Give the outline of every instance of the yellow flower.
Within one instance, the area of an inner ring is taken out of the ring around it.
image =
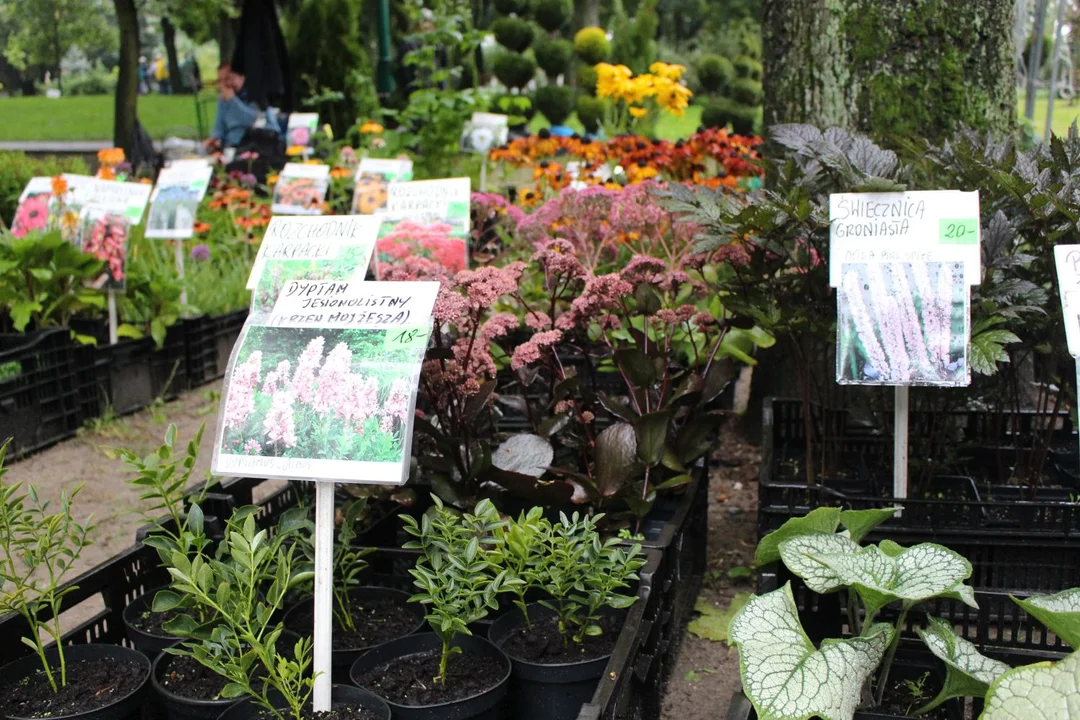
[[[275,185],[279,178],[279,174],[275,173],[267,175],[266,182],[267,185]]]
[[[648,110],[646,108],[638,107],[630,107],[629,111],[632,116],[637,119],[643,118],[647,114]]]
[[[319,165],[323,163],[320,160],[312,158],[310,159],[306,159],[300,164],[311,165]]]
[[[333,131],[331,125],[327,123],[323,127],[324,134],[331,140],[333,140]]]
[[[654,62],[649,69],[651,73],[662,78],[673,81],[679,81],[686,69],[685,66],[674,64],[669,64],[661,62]]]
[[[660,87],[656,97],[657,103],[664,109],[671,114],[679,117],[683,116],[693,94],[686,86],[673,82],[669,82]]]
[[[298,145],[294,145],[287,148],[286,153],[289,156],[294,156],[302,154],[306,150],[305,146]]]
[[[601,63],[596,65],[597,79],[596,93],[599,98],[611,97],[619,99],[623,97],[632,76],[632,72],[628,67],[621,65],[612,65],[608,63]]]
[[[367,121],[360,125],[359,130],[360,134],[380,134],[384,132],[384,127],[379,123],[372,121]]]

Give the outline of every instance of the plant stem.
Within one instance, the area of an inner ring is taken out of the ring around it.
[[[451,647],[450,640],[446,637],[441,637],[442,648],[439,667],[439,674],[434,680],[435,684],[445,685],[447,674],[447,670],[448,660],[451,653]]]
[[[896,623],[894,635],[891,642],[884,662],[882,668],[876,695],[876,705],[881,704],[887,682],[891,668],[899,642],[909,608],[906,604],[902,609]]]

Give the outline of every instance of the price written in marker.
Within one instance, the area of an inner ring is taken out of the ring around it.
[[[392,350],[423,350],[427,348],[430,332],[427,326],[408,328],[398,328],[385,332],[383,349]]]
[[[939,224],[939,242],[943,244],[958,245],[977,244],[979,239],[978,226],[978,220],[974,218],[967,219],[940,219]]]

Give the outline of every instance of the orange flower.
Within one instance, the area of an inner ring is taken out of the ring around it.
[[[266,182],[267,185],[273,185],[277,183],[280,177],[278,173],[272,173],[267,175]]]
[[[152,184],[153,182],[150,178],[144,177],[139,179],[139,183],[144,184]]]
[[[125,157],[123,149],[114,147],[115,148],[103,149],[97,152],[97,157],[100,165],[114,166],[124,161]]]
[[[295,156],[303,154],[307,147],[300,145],[289,146],[286,150],[286,154],[289,156]]]
[[[360,134],[382,134],[384,131],[384,127],[379,123],[372,121],[367,121],[360,125],[359,130]]]
[[[330,174],[331,178],[338,179],[346,178],[351,177],[353,173],[347,168],[339,167],[335,167],[331,169]]]
[[[68,185],[66,180],[62,175],[52,176],[51,185],[53,196],[61,196],[67,193],[68,189]]]
[[[115,172],[113,171],[112,167],[108,166],[103,166],[99,168],[97,175],[98,179],[107,180],[115,180],[116,178]]]
[[[193,224],[193,229],[194,233],[198,234],[202,234],[210,231],[211,227],[211,223],[199,221]]]

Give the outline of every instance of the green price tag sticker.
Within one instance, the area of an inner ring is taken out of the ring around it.
[[[407,328],[397,328],[384,332],[383,350],[412,350],[423,351],[427,348],[430,332],[427,326]]]
[[[939,244],[954,245],[962,245],[977,244],[979,231],[978,219],[940,219],[939,224]]]
[[[124,215],[134,224],[138,224],[140,222],[143,212],[143,208],[140,206],[131,206],[125,209]]]
[[[453,201],[448,203],[448,214],[450,218],[469,217],[470,215],[470,208],[468,202],[458,201]]]

